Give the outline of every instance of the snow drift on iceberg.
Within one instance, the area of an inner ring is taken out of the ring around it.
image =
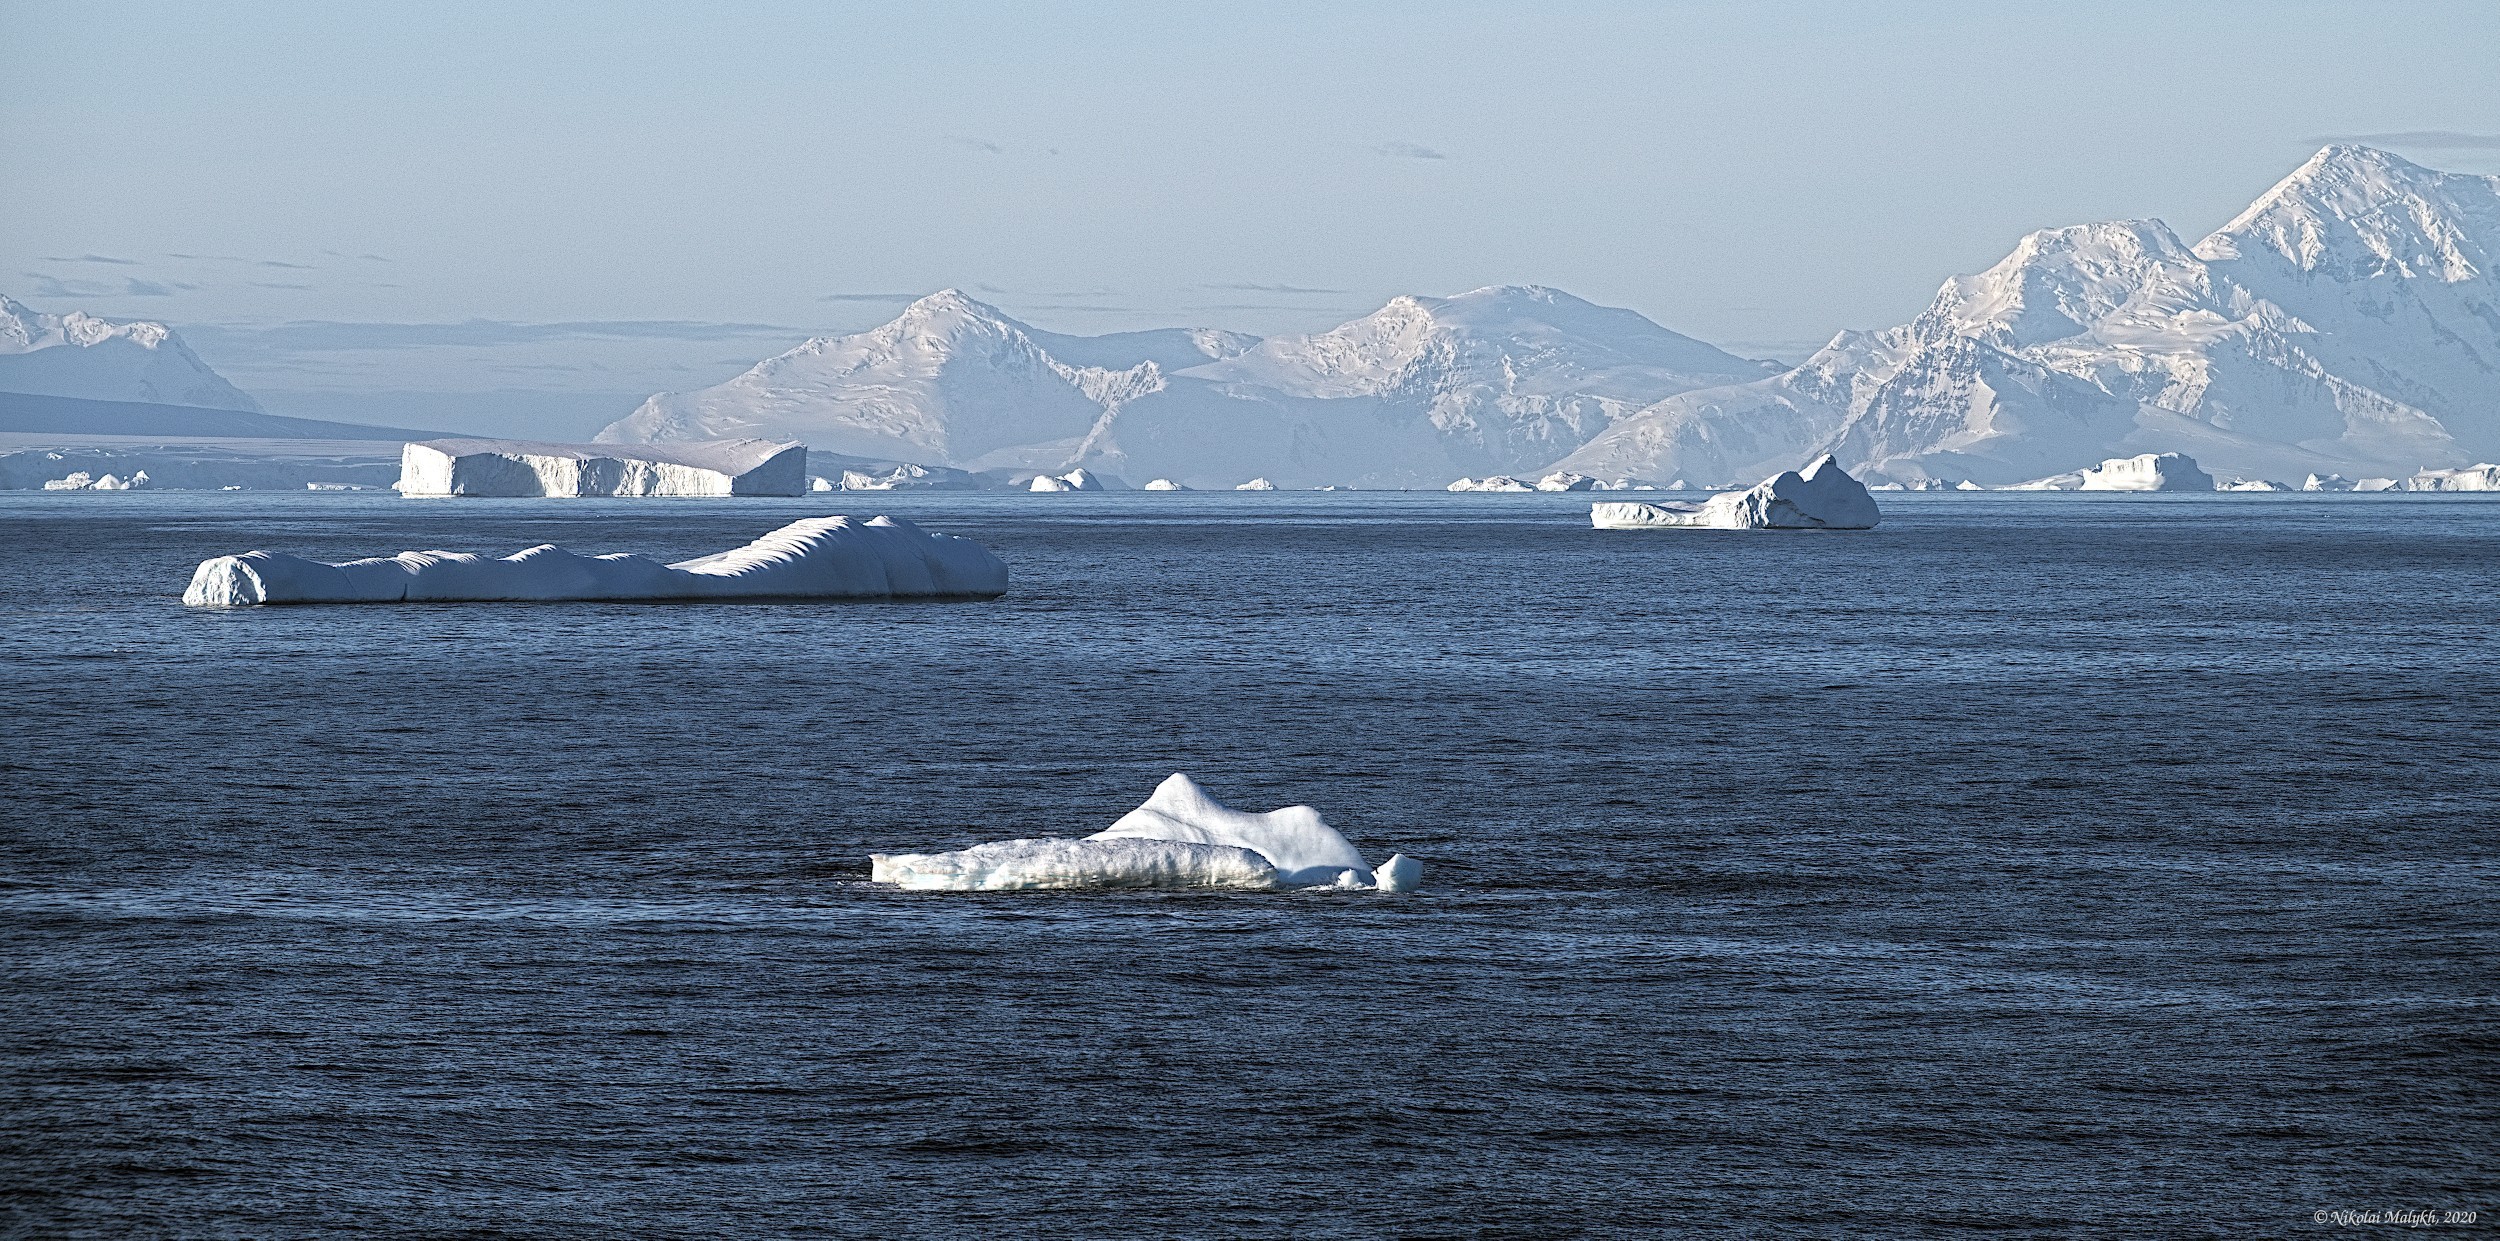
[[[1804,471],[1786,471],[1746,491],[1722,493],[1701,504],[1622,502],[1592,504],[1592,525],[1600,529],[1689,528],[1726,529],[1871,529],[1877,525],[1881,514],[1867,488],[1840,468],[1830,454],[1814,460]]]
[[[1350,890],[1412,891],[1420,880],[1420,863],[1399,853],[1375,869],[1310,806],[1293,806],[1259,815],[1222,807],[1184,773],[1167,778],[1147,801],[1103,831],[1082,839],[1024,839],[992,842],[946,853],[871,855],[872,880],[919,890],[1008,890],[1094,888],[1218,888],[1266,890],[1284,887],[1325,887]]]
[[[201,562],[183,599],[188,606],[215,607],[262,604],[425,601],[613,601],[746,598],[878,599],[912,597],[997,597],[1007,589],[1008,569],[993,553],[967,538],[923,531],[905,519],[881,516],[863,521],[837,516],[796,521],[739,548],[670,565],[632,554],[584,556],[547,544],[498,559],[445,551],[416,551],[334,565],[265,550]]]

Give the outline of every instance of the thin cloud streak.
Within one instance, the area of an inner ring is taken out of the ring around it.
[[[1445,160],[1451,157],[1445,152],[1413,142],[1398,140],[1384,143],[1372,148],[1376,153],[1385,157],[1426,160]]]

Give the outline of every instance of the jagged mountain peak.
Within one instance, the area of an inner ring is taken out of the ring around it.
[[[1972,336],[2035,344],[2082,334],[2155,284],[2203,285],[2200,264],[2187,244],[2165,223],[2155,218],[2111,221],[2038,230],[2024,237],[2004,259],[1980,274],[1950,278],[1912,331],[1921,337]]]
[[[2337,144],[2322,149],[2194,249],[2206,261],[2262,261],[2346,281],[2388,276],[2458,283],[2490,274],[2493,248],[2500,245],[2500,177],[2439,172],[2365,145]]]

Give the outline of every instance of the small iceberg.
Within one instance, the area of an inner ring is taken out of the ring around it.
[[[1007,590],[1008,568],[984,546],[963,537],[927,532],[901,518],[833,516],[796,521],[739,548],[670,565],[631,554],[584,556],[547,544],[498,559],[444,551],[418,551],[342,563],[325,563],[267,550],[214,558],[200,563],[182,600],[189,607],[222,607],[273,604],[425,601],[638,601],[753,598],[874,599],[937,597],[995,598]]]
[[[2211,492],[2216,490],[2215,480],[2191,457],[2177,453],[2147,453],[2129,458],[2113,458],[2081,471],[2079,490],[2146,492],[2177,491]]]
[[[1801,471],[1787,471],[1745,491],[1720,493],[1702,504],[1679,503],[1609,502],[1592,504],[1591,523],[1597,529],[1697,528],[1704,529],[1872,529],[1879,523],[1880,512],[1868,489],[1836,465],[1834,458],[1825,454]]]
[[[1107,489],[1101,478],[1079,467],[1061,475],[1039,475],[1030,480],[1029,489],[1034,492],[1099,492]]]
[[[1421,863],[1400,853],[1375,868],[1310,806],[1293,806],[1258,815],[1223,807],[1184,773],[1167,778],[1147,801],[1103,831],[1082,839],[1049,838],[997,841],[948,852],[871,854],[872,880],[914,890],[1000,891],[1129,888],[1204,888],[1246,890],[1321,888],[1395,893],[1412,891],[1420,881]]]
[[[1461,478],[1449,483],[1445,489],[1451,492],[1467,493],[1474,492],[1530,492],[1537,489],[1533,484],[1512,476],[1495,475],[1484,478]]]
[[[1257,477],[1235,487],[1235,491],[1274,491],[1279,490],[1278,484],[1264,477]]]
[[[1148,482],[1143,486],[1142,490],[1154,492],[1173,492],[1191,490],[1181,484],[1167,478],[1156,478]]]

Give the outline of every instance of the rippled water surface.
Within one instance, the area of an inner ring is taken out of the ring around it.
[[[1863,536],[1590,531],[1582,497],[1398,495],[853,496],[805,501],[410,502],[356,495],[0,495],[0,950],[0,1227],[29,1234],[1336,1235],[2279,1233],[2324,1209],[2499,1207],[2500,496],[1899,496]],[[707,553],[795,517],[892,511],[987,542],[1014,566],[1013,593],[994,604],[419,605],[186,612],[176,597],[198,559],[262,546],[332,560],[420,547]],[[1427,861],[1419,895],[902,894],[867,884],[867,852],[1096,830],[1180,769],[1247,809],[1313,803],[1375,859],[1399,848]]]

